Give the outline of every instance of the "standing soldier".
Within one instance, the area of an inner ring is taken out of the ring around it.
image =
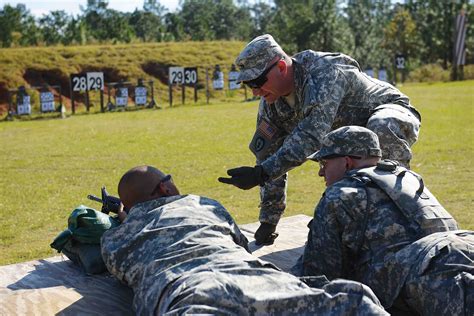
[[[253,39],[237,57],[236,62],[240,69],[239,80],[251,88],[254,95],[261,97],[255,134],[249,146],[257,159],[257,165],[253,167],[241,167],[228,170],[229,178],[218,178],[221,182],[231,184],[242,189],[249,189],[261,185],[260,219],[261,225],[255,234],[256,244],[271,243],[276,236],[275,230],[286,206],[286,194],[287,172],[306,161],[306,157],[320,148],[323,136],[329,131],[345,125],[354,125],[365,126],[375,132],[380,140],[384,158],[396,160],[408,167],[412,156],[410,147],[417,141],[420,125],[420,115],[410,103],[409,98],[391,85],[368,76],[362,72],[357,62],[349,56],[339,53],[326,53],[307,50],[290,57],[281,48],[271,35],[266,34]]]

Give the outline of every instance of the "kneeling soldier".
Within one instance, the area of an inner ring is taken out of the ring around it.
[[[308,158],[320,163],[319,175],[325,178],[327,188],[316,208],[313,220],[309,224],[310,230],[304,253],[292,271],[296,274],[306,276],[325,274],[329,279],[344,278],[359,281],[370,286],[386,308],[391,308],[391,312],[401,311],[416,312],[427,315],[474,315],[474,232],[459,231],[456,222],[424,185],[422,177],[390,160],[379,161],[382,155],[377,135],[366,128],[355,126],[346,126],[328,133],[323,139],[321,149]]]

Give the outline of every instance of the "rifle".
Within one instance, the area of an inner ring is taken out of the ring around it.
[[[111,212],[117,214],[119,211],[121,202],[119,198],[114,196],[109,195],[107,191],[105,186],[104,185],[101,189],[101,198],[98,197],[94,195],[90,194],[86,197],[89,199],[97,202],[102,203],[101,213],[102,212],[108,214]]]

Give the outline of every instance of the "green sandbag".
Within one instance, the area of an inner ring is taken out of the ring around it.
[[[68,229],[73,232],[73,239],[79,242],[90,244],[100,244],[100,239],[105,231],[120,224],[119,220],[108,215],[82,205],[74,210],[68,219]]]
[[[68,219],[68,228],[59,234],[50,245],[50,246],[58,251],[63,253],[72,261],[83,268],[85,272],[90,274],[101,273],[106,270],[100,251],[100,240],[103,233],[109,229],[120,225],[120,221],[116,218],[82,205],[79,205],[71,214]]]

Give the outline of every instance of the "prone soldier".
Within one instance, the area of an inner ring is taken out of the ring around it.
[[[279,315],[312,315],[316,314],[359,315],[387,315],[369,288],[357,282],[345,280],[322,282],[319,288],[310,287],[291,274],[283,272],[267,262],[262,261],[247,251],[247,240],[225,208],[218,201],[195,195],[181,195],[170,176],[151,166],[140,166],[130,170],[121,178],[118,189],[120,198],[128,213],[121,225],[105,232],[101,239],[102,255],[108,270],[120,280],[134,289],[134,309],[138,315],[192,314]]]

